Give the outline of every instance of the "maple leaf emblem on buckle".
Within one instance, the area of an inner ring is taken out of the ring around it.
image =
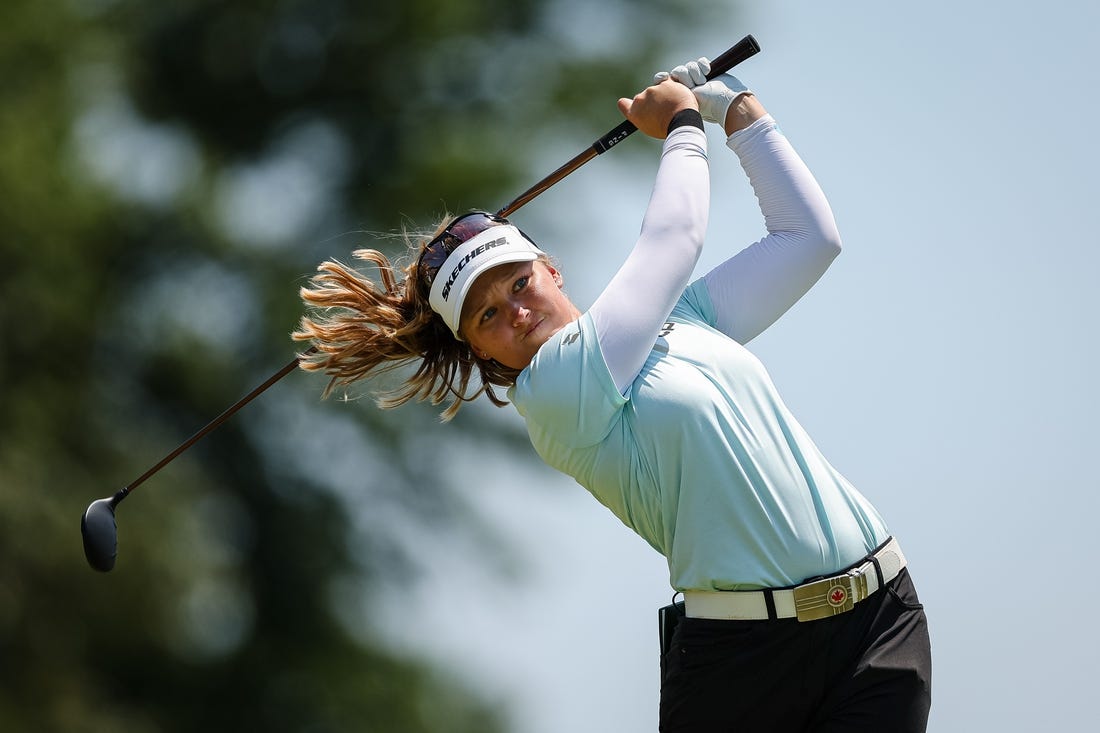
[[[827,596],[827,600],[830,605],[834,607],[838,607],[844,605],[848,597],[848,593],[846,589],[840,586],[835,586],[830,589]]]

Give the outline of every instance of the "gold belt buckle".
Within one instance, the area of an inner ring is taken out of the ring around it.
[[[856,602],[867,598],[867,577],[858,570],[852,570],[847,574],[836,576],[799,586],[793,589],[796,614],[800,622],[810,621],[825,618],[852,610]]]

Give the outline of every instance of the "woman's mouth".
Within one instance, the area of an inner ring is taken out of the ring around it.
[[[524,339],[526,339],[543,323],[544,319],[540,319],[532,325],[524,334]]]

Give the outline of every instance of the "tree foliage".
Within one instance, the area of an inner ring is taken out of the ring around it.
[[[506,722],[469,687],[386,648],[363,609],[378,578],[413,573],[394,526],[451,528],[477,521],[446,489],[430,442],[443,439],[431,410],[407,409],[396,415],[317,402],[321,383],[295,374],[163,471],[119,508],[120,564],[107,576],[84,566],[76,520],[90,500],[109,495],[294,355],[288,335],[301,311],[295,291],[319,260],[364,245],[365,232],[431,225],[443,211],[501,205],[544,173],[529,170],[541,134],[576,126],[592,139],[607,127],[615,98],[633,91],[678,34],[702,21],[701,5],[682,0],[589,4],[568,0],[414,0],[384,4],[326,0],[69,0],[52,3],[9,0],[0,11],[0,243],[4,265],[0,270],[0,407],[0,729],[15,731],[490,731]],[[514,440],[508,429],[473,418],[466,425]]]

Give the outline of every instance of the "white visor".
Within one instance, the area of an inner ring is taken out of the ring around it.
[[[463,302],[476,278],[495,266],[508,263],[536,260],[543,253],[512,224],[490,227],[464,243],[450,253],[434,279],[430,292],[429,302],[433,310],[440,315],[456,337],[460,340],[459,331]]]

